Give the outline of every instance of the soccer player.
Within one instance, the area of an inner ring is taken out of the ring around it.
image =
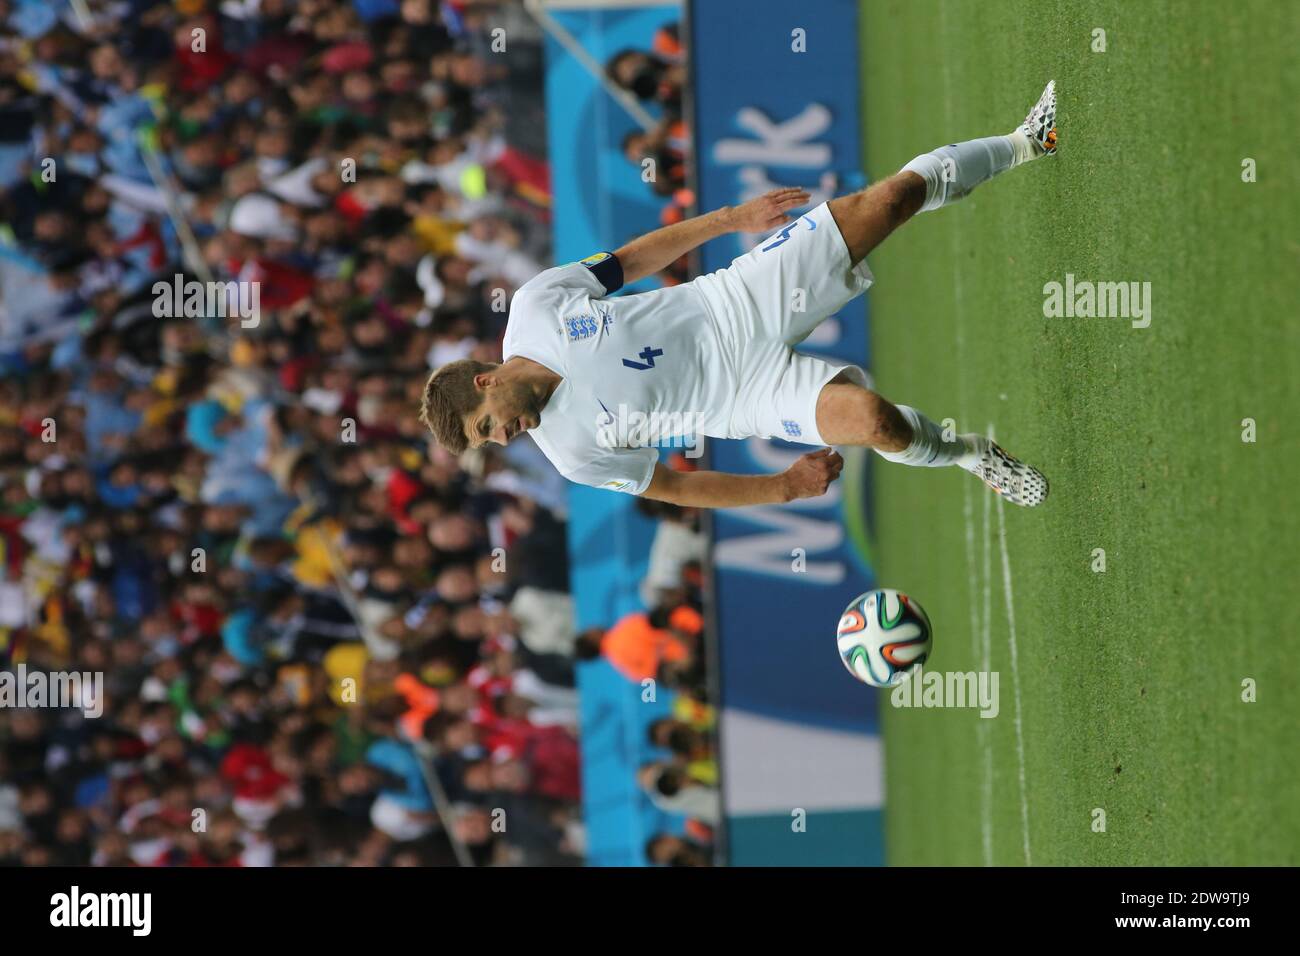
[[[893,404],[873,390],[863,369],[796,352],[794,346],[873,282],[864,257],[912,216],[959,200],[991,177],[1056,150],[1054,80],[1020,126],[1011,133],[945,146],[911,160],[899,172],[857,193],[831,200],[792,222],[788,213],[811,198],[802,188],[787,188],[654,231],[616,250],[544,271],[514,293],[499,366],[463,359],[436,369],[427,382],[420,415],[438,441],[456,455],[489,442],[505,444],[526,430],[560,472],[576,482],[692,507],[742,506],[820,496],[840,473],[843,458],[827,446],[803,456],[779,475],[739,475],[707,471],[680,472],[661,465],[652,437],[664,445],[663,422],[716,438],[773,437],[816,446],[853,445],[875,449],[885,460],[925,467],[956,465],[974,474],[1011,503],[1035,507],[1049,490],[1043,475],[977,433],[949,436],[916,408]],[[733,231],[760,232],[784,226],[726,268],[678,286],[611,298],[624,284],[652,275],[705,241]]]

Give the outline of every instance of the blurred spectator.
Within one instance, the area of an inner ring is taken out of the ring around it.
[[[638,783],[654,804],[666,812],[679,813],[714,827],[719,823],[721,815],[719,795],[715,787],[695,779],[688,768],[657,762],[644,765],[638,772]]]
[[[677,24],[671,24],[660,29],[653,38],[651,50],[624,49],[609,60],[606,66],[606,72],[610,80],[640,99],[659,103],[675,117],[681,117],[682,93],[686,80],[683,48],[680,42]]]
[[[688,838],[669,834],[658,834],[648,841],[646,847],[646,858],[654,864],[678,867],[692,867],[707,866],[711,865],[710,852],[707,847]]]

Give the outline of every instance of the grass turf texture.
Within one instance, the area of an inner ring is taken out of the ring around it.
[[[893,864],[1300,864],[1300,775],[1295,748],[1300,718],[1300,623],[1297,619],[1300,357],[1295,131],[1297,20],[1284,3],[1011,3],[870,2],[862,5],[865,142],[873,179],[937,145],[1011,130],[1053,76],[1058,82],[1060,153],[989,182],[957,205],[918,217],[871,256],[873,368],[883,394],[975,431],[993,424],[1003,445],[1048,474],[1052,496],[1037,512],[997,504],[974,479],[958,471],[875,465],[881,582],[915,595],[932,617],[936,635],[932,670],[978,670],[985,656],[1001,678],[1001,714],[983,721],[972,711],[885,708],[888,860]],[[1043,318],[1044,283],[1077,280],[1152,282],[1153,320],[1145,330],[1121,319]],[[1012,600],[1007,595],[998,522],[1004,521]],[[1242,443],[1242,419],[1257,421],[1257,443]],[[1258,161],[1258,183],[1241,181],[1246,157]],[[1257,703],[1242,702],[1245,678],[1257,681]],[[1094,28],[1106,30],[1106,53],[1092,52]],[[1096,548],[1105,548],[1106,572],[1090,569]],[[1094,808],[1105,810],[1105,833],[1093,830]]]

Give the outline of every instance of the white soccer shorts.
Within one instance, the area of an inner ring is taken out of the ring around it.
[[[740,387],[729,428],[729,438],[774,437],[797,443],[825,445],[816,426],[816,403],[824,385],[841,373],[867,388],[871,378],[857,365],[797,352],[793,349],[822,322],[872,285],[873,277],[865,261],[852,267],[848,248],[825,202],[762,241],[728,267],[695,280],[716,318],[723,341],[736,362]]]

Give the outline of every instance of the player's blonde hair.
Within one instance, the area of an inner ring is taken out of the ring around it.
[[[457,456],[464,453],[468,447],[468,439],[465,432],[464,418],[479,407],[482,397],[473,380],[477,375],[494,370],[500,366],[469,359],[461,359],[449,363],[434,371],[426,382],[418,419],[427,426],[438,443]]]

